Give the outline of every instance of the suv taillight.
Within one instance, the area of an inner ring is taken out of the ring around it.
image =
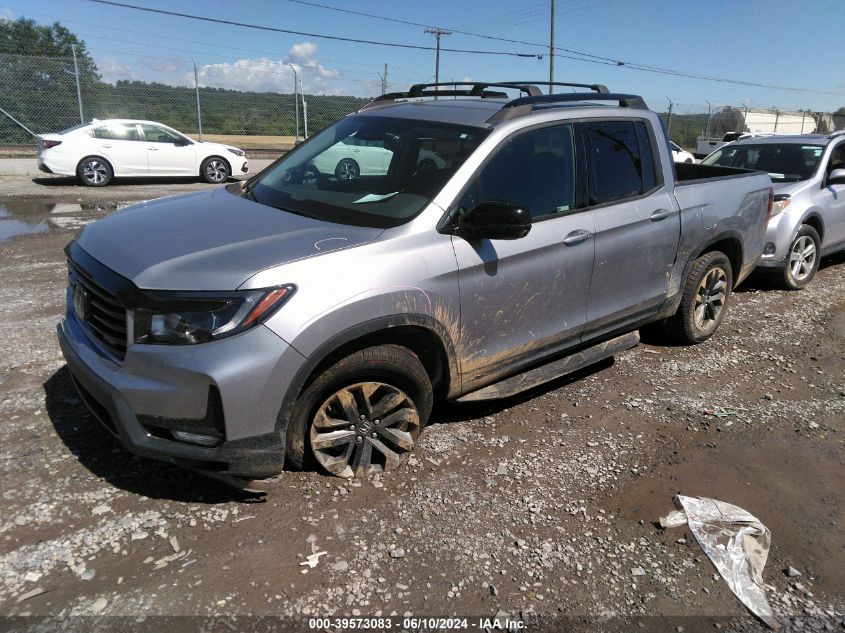
[[[41,140],[41,149],[48,149],[60,145],[63,141],[55,140]]]

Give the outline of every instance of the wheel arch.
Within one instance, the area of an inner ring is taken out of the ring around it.
[[[797,225],[792,240],[794,240],[798,230],[800,230],[801,225],[806,224],[813,227],[817,232],[822,243],[824,242],[824,238],[825,228],[824,221],[820,212],[817,208],[811,208]]]
[[[686,279],[695,261],[708,252],[717,251],[723,252],[728,258],[731,264],[734,281],[734,286],[736,286],[743,263],[744,254],[741,234],[735,231],[725,231],[713,236],[701,245],[698,249],[693,251],[685,265],[682,280]]]
[[[681,278],[681,289],[665,301],[657,318],[665,318],[675,314],[681,301],[683,293],[683,286],[696,260],[708,252],[718,251],[723,253],[727,256],[732,268],[733,285],[734,289],[740,281],[740,275],[742,268],[744,254],[742,244],[741,234],[735,231],[724,231],[715,235],[691,252],[684,266]]]
[[[310,355],[294,377],[283,397],[276,422],[276,431],[284,436],[296,402],[302,392],[310,382],[326,368],[351,353],[370,346],[389,344],[399,345],[408,349],[418,356],[431,380],[436,398],[442,398],[458,392],[460,388],[460,375],[455,347],[445,327],[430,316],[419,314],[403,314],[381,317],[356,325],[334,336],[322,344]]]

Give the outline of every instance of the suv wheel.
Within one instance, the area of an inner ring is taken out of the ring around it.
[[[345,478],[359,477],[394,470],[403,463],[414,449],[421,429],[427,421],[431,411],[433,398],[432,387],[426,371],[417,357],[407,349],[392,344],[362,349],[346,357],[320,374],[304,391],[296,402],[288,429],[288,460],[295,466],[301,466],[305,460],[313,460],[331,474]]]
[[[802,288],[812,280],[818,269],[821,240],[816,229],[804,223],[800,228],[789,249],[783,272],[782,283],[785,288],[794,290]]]
[[[113,171],[108,162],[101,158],[97,157],[87,157],[78,164],[76,172],[79,179],[84,185],[94,187],[100,187],[108,185],[113,176]]]
[[[705,341],[713,335],[724,317],[733,284],[732,269],[729,259],[722,252],[714,251],[705,254],[695,261],[687,276],[680,305],[675,315],[669,319],[668,324],[673,334],[679,341],[690,344],[697,344]]]

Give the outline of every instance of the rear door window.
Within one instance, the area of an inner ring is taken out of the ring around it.
[[[654,158],[646,126],[643,122],[625,121],[597,121],[585,123],[589,170],[590,204],[597,205],[642,195],[655,187],[657,180]]]
[[[114,140],[123,140],[136,141],[140,140],[137,128],[135,124],[111,124],[95,128],[93,132],[95,138]]]

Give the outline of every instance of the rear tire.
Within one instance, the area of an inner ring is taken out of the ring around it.
[[[79,162],[76,171],[76,175],[83,185],[91,187],[103,187],[109,184],[113,177],[113,170],[110,164],[106,160],[96,156],[91,156],[83,159]]]
[[[788,251],[784,268],[781,274],[780,285],[787,290],[799,290],[811,282],[817,271],[820,263],[821,239],[816,229],[805,223],[800,228]]]
[[[431,381],[418,357],[404,347],[393,345],[381,345],[354,352],[323,371],[305,388],[295,403],[287,431],[286,464],[295,468],[316,463],[324,470],[338,477],[351,478],[394,470],[404,463],[414,449],[420,431],[430,417],[433,401]]]
[[[729,260],[726,255],[717,250],[703,255],[694,262],[688,274],[684,285],[682,298],[676,314],[668,319],[667,324],[670,332],[678,341],[688,344],[697,344],[705,341],[713,335],[724,318],[733,283],[732,268]]]

